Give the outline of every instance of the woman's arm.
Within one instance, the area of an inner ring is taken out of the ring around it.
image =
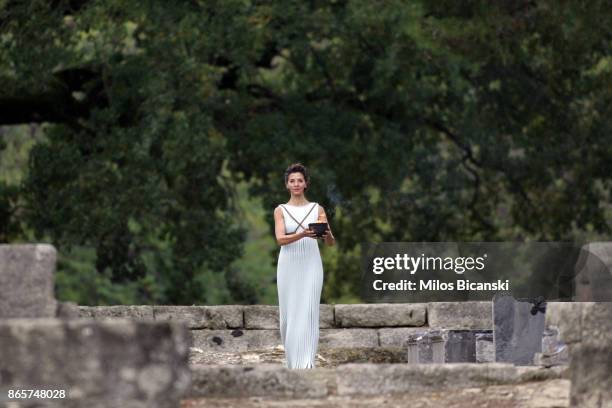
[[[285,229],[282,211],[281,208],[277,207],[274,212],[276,242],[280,246],[286,245],[296,241],[305,237],[315,238],[316,234],[312,231],[308,230],[304,230],[298,233],[289,235],[285,234]]]
[[[323,238],[325,243],[329,246],[333,246],[335,243],[335,238],[331,230],[331,226],[328,221],[327,218],[326,214],[323,207],[319,205],[319,219],[323,222],[327,222],[328,224],[328,230],[324,233]]]

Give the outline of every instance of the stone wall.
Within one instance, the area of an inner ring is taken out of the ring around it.
[[[579,303],[562,303],[549,306],[546,317],[546,323],[547,327],[558,331],[560,340],[567,344],[570,356],[571,406],[579,407],[612,408],[612,302],[583,302]]]
[[[433,303],[392,304],[339,304],[335,305],[321,304],[320,309],[320,347],[401,347],[408,335],[435,328],[485,330],[492,330],[491,302],[437,302]],[[277,346],[281,343],[278,317],[278,307],[264,305],[182,306],[98,306],[92,307],[78,306],[79,317],[99,319],[127,318],[154,321],[183,321],[191,330],[194,347],[205,350],[223,350],[243,351]]]
[[[517,367],[511,364],[503,363],[474,364],[468,363],[416,365],[412,364],[361,364],[345,364],[334,369],[294,370],[268,364],[260,364],[253,366],[227,365],[200,365],[192,367],[194,379],[188,397],[244,397],[319,398],[332,395],[341,396],[389,395],[396,393],[413,393],[432,391],[443,392],[453,389],[482,387],[506,384],[518,384],[535,381],[539,382],[554,379],[562,379],[567,375],[562,368],[546,369],[539,367]]]
[[[140,319],[115,319],[108,321],[81,318],[81,312],[76,304],[57,302],[54,297],[54,279],[57,253],[53,246],[45,244],[24,244],[20,245],[0,245],[0,406],[17,407],[98,407],[167,408],[178,406],[182,396],[190,387],[189,349],[192,339],[186,324],[170,321],[144,321]]]
[[[125,320],[103,322],[87,319],[63,320],[51,318],[35,319],[0,319],[0,404],[5,398],[10,400],[9,390],[55,390],[53,398],[43,398],[46,406],[69,407],[96,407],[127,406],[135,408],[175,408],[190,386],[191,374],[188,364],[189,338],[185,325],[168,322],[140,322]],[[28,403],[37,400],[28,398]]]
[[[0,244],[0,318],[54,317],[56,313],[56,302],[54,296],[54,278],[57,254],[53,246],[46,244],[36,244],[10,245]]]
[[[127,401],[134,406],[173,406],[189,385],[188,349],[239,352],[280,346],[278,307],[262,305],[176,306],[154,305],[85,307],[68,302],[56,302],[53,293],[56,253],[52,245],[38,245],[0,245],[0,389],[56,383],[74,390],[70,402],[77,406],[104,406],[110,402]],[[494,329],[492,302],[477,301],[387,304],[354,304],[320,305],[320,349],[334,350],[356,348],[405,348],[407,339],[416,334],[451,331],[490,331]],[[571,401],[574,407],[612,407],[612,309],[612,303],[565,303],[549,302],[546,314],[546,329],[557,334],[570,350]],[[348,394],[363,392],[361,382],[370,384],[378,377],[396,391],[416,378],[436,378],[469,373],[464,387],[481,383],[515,382],[520,371],[511,366],[479,365],[431,367],[408,365],[375,365],[363,371],[364,366],[340,367],[332,374],[321,371],[305,374],[304,380],[312,375],[318,389]],[[195,386],[206,395],[225,392],[227,384],[210,382],[208,375],[239,372],[251,373],[252,367],[214,367],[191,366],[197,380]],[[286,370],[262,367],[262,374],[253,378],[277,378]],[[524,373],[542,374],[537,366]],[[288,379],[298,375],[287,370]],[[379,392],[381,387],[372,387],[373,392]]]

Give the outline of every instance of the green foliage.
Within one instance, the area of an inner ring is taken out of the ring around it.
[[[271,13],[271,20],[284,22],[279,31],[273,23],[267,27],[284,47],[275,74],[258,77],[256,85],[268,91],[264,109],[237,132],[226,132],[231,150],[243,159],[233,162],[234,169],[270,182],[252,191],[263,196],[265,205],[271,208],[284,197],[279,170],[297,159],[311,165],[315,175],[310,196],[326,204],[342,249],[339,259],[327,264],[327,299],[340,297],[342,284],[349,284],[352,294],[358,293],[359,264],[355,255],[361,241],[546,240],[573,239],[588,230],[591,237],[610,233],[611,146],[610,141],[610,74],[593,67],[605,67],[612,39],[604,36],[612,16],[604,2],[593,2],[588,9],[574,2],[558,8],[552,1],[520,6],[479,2],[458,3],[352,2],[314,7],[304,4],[283,15]],[[369,191],[383,198],[372,201]]]
[[[29,152],[34,144],[43,139],[37,126],[16,126],[14,127],[0,127],[0,242],[11,242],[18,241],[31,233],[22,221],[23,214],[26,204],[21,197],[20,184],[24,177],[24,170],[27,166]]]
[[[326,279],[323,297],[326,302],[358,300],[360,243],[368,241],[566,240],[605,237],[610,233],[612,175],[611,44],[612,13],[605,1],[581,2],[452,2],[391,1],[275,2],[216,1],[170,2],[85,1],[71,9],[70,2],[0,2],[0,104],[18,100],[32,109],[31,121],[46,115],[45,138],[32,147],[23,184],[0,184],[0,238],[4,241],[23,239],[30,228],[38,239],[49,239],[64,253],[80,248],[64,262],[58,290],[64,297],[90,304],[98,302],[217,303],[275,303],[274,266],[277,248],[272,241],[272,209],[286,198],[281,171],[291,162],[302,161],[313,170],[309,199],[324,204],[340,246],[324,251]],[[18,202],[26,208],[14,212]]]

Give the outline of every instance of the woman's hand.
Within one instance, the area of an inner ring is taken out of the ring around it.
[[[303,238],[306,237],[313,238],[317,238],[316,233],[312,230],[308,229],[304,229],[300,234],[302,239]]]
[[[332,233],[330,229],[326,230],[322,237],[322,238],[326,244],[330,246],[334,244],[335,242],[335,238]]]
[[[327,218],[325,211],[320,205],[319,208],[318,222],[325,222],[329,225],[327,229],[321,237],[324,241],[326,245],[331,246],[335,245],[335,238],[331,230],[331,226],[328,221]]]

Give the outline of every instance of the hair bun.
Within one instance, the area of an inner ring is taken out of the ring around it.
[[[309,181],[309,176],[307,168],[302,164],[300,163],[295,163],[290,165],[289,165],[285,171],[284,176],[285,183],[287,183],[289,175],[292,173],[296,173],[297,172],[301,173],[304,177],[305,182],[308,183]]]

